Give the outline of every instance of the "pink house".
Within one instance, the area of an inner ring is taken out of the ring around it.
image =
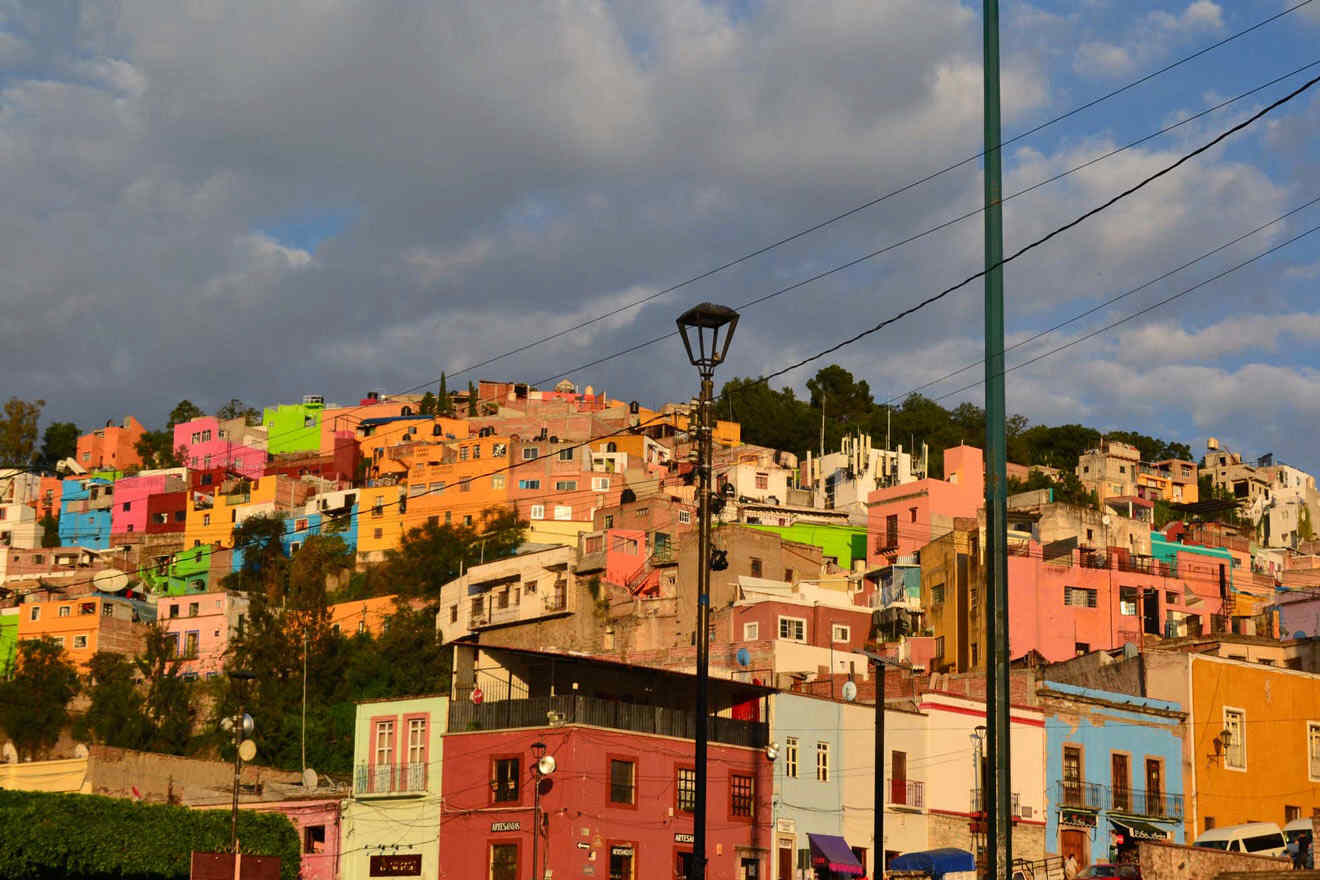
[[[868,496],[868,563],[875,566],[891,563],[897,556],[915,553],[937,536],[950,530],[954,517],[975,517],[984,497],[984,467],[982,450],[962,444],[944,451],[944,480],[930,478],[877,490]]]
[[[157,619],[172,637],[176,646],[176,655],[183,660],[180,671],[186,677],[208,678],[215,677],[223,671],[223,666],[231,635],[240,631],[247,613],[249,601],[246,596],[227,591],[162,597],[157,604]]]
[[[195,470],[209,470],[222,468],[242,474],[251,479],[257,479],[264,475],[268,457],[265,448],[239,442],[229,434],[218,419],[208,416],[177,424],[174,429],[173,445],[176,450],[182,449],[183,464]],[[229,425],[241,420],[231,420]]]
[[[297,831],[301,842],[301,866],[300,877],[304,880],[332,880],[339,876],[341,803],[339,799],[309,798],[297,800],[244,804],[243,808],[263,812],[277,812],[287,816]]]
[[[112,534],[141,533],[148,531],[148,500],[151,496],[186,490],[187,486],[183,470],[171,473],[167,472],[149,473],[117,480],[114,489],[114,504],[112,508]]]

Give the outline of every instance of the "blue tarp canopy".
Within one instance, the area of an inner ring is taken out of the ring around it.
[[[940,878],[947,872],[970,871],[975,870],[975,862],[971,853],[957,848],[940,848],[931,850],[907,853],[889,860],[886,865],[887,869],[895,871],[924,871],[930,873],[933,878]]]
[[[808,839],[813,856],[813,864],[835,873],[861,877],[865,872],[859,860],[843,838],[835,835],[813,834],[808,833]]]

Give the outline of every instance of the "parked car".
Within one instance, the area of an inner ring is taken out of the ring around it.
[[[1117,878],[1117,880],[1141,880],[1141,872],[1139,866],[1130,864],[1094,864],[1081,871],[1077,876],[1077,880],[1092,880],[1092,878]]]
[[[1195,841],[1194,846],[1234,852],[1247,853],[1266,856],[1282,856],[1287,854],[1287,842],[1281,829],[1276,823],[1255,822],[1209,829],[1201,834]]]

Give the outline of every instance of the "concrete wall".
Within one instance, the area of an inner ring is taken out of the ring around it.
[[[1137,844],[1138,860],[1143,880],[1209,880],[1227,872],[1241,872],[1256,873],[1289,869],[1289,863],[1287,859],[1224,852],[1206,848],[1142,841]]]

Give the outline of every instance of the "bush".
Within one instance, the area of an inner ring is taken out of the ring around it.
[[[52,880],[74,876],[86,880],[185,880],[189,877],[191,851],[220,852],[228,848],[230,833],[230,810],[195,810],[182,807],[146,804],[95,795],[55,794],[0,790],[0,876],[14,880]],[[300,836],[284,815],[241,810],[238,819],[238,836],[244,853],[281,857],[281,880],[296,880],[300,871]]]

